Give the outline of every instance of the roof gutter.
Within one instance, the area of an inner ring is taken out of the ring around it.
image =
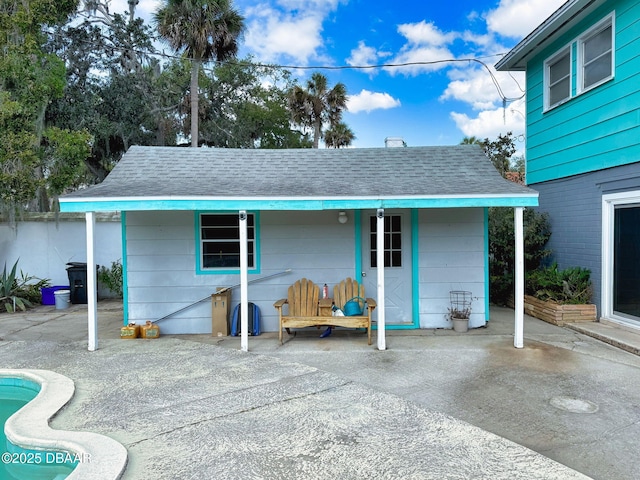
[[[501,71],[526,71],[526,60],[535,52],[539,51],[545,44],[549,42],[563,30],[569,24],[582,17],[591,10],[600,4],[604,3],[607,0],[569,0],[549,17],[531,33],[521,41],[499,61],[495,65],[496,70]]]

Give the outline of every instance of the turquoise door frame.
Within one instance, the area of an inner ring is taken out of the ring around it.
[[[412,303],[411,307],[412,315],[412,321],[410,324],[400,325],[387,324],[385,329],[390,330],[411,330],[420,328],[419,303],[419,274],[418,261],[419,257],[418,252],[418,209],[411,209],[411,215],[410,219],[411,227],[411,265]],[[363,252],[361,212],[359,209],[354,212],[354,227],[355,231],[354,235],[355,243],[355,268],[354,277],[360,284],[362,281],[362,264]],[[372,329],[377,330],[377,325],[373,325]]]

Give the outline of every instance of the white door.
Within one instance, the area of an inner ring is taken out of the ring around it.
[[[385,262],[385,319],[387,325],[412,324],[412,290],[411,219],[410,211],[406,210],[389,211],[385,210],[385,250],[384,254]],[[375,211],[362,211],[362,281],[367,296],[375,298],[377,289],[377,265],[376,238],[377,220]],[[374,319],[378,316],[374,312]]]

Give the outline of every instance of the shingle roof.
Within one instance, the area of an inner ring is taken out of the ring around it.
[[[153,197],[157,198],[196,197],[221,198],[304,198],[387,197],[474,196],[482,195],[503,196],[536,196],[536,191],[503,179],[478,145],[457,145],[400,148],[334,149],[289,149],[281,150],[194,148],[132,146],[102,183],[67,195],[60,200],[66,201],[95,198],[110,199]]]

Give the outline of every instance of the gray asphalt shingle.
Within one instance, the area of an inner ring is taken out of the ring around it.
[[[159,197],[292,198],[397,197],[459,196],[492,195],[502,196],[535,195],[533,190],[503,179],[478,145],[456,145],[399,148],[333,149],[296,149],[274,150],[164,147],[132,146],[109,175],[101,184],[69,194],[65,198],[118,198]]]

